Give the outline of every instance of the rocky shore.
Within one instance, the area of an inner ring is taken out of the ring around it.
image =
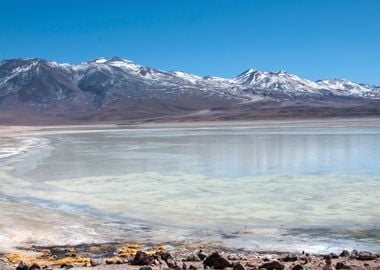
[[[332,253],[323,255],[309,254],[304,252],[298,253],[270,252],[239,251],[213,247],[183,246],[174,247],[170,245],[152,246],[142,246],[135,244],[108,243],[110,244],[102,244],[71,246],[35,247],[24,249],[20,249],[15,252],[1,254],[0,261],[0,270],[73,269],[102,269],[106,270],[119,269],[144,270],[190,270],[213,269],[238,270],[287,270],[311,270],[318,269],[329,270],[338,269],[365,270],[380,269],[380,254],[363,251],[352,251],[344,250],[339,254]]]

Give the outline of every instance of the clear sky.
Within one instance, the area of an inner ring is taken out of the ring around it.
[[[38,57],[62,62],[77,63],[93,58],[119,56],[141,64],[165,70],[181,70],[201,75],[210,75],[232,77],[251,67],[268,71],[285,70],[306,78],[314,80],[323,78],[338,77],[380,85],[380,0],[229,0],[134,0],[117,1],[109,0],[98,1],[42,0],[0,0],[0,59]]]

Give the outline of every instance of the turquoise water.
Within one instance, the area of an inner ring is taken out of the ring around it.
[[[96,224],[85,224],[74,232],[85,236],[77,241],[105,241],[111,237],[115,239],[136,238],[147,241],[211,242],[237,248],[306,250],[316,252],[353,248],[377,250],[379,246],[380,199],[380,125],[363,123],[342,125],[333,124],[327,125],[316,124],[278,125],[194,125],[148,126],[99,131],[62,133],[58,132],[36,136],[45,142],[45,146],[32,154],[19,159],[8,172],[15,180],[2,185],[1,195],[3,200],[62,211],[61,216],[69,212],[72,218],[84,214],[96,219]],[[45,219],[57,223],[62,216],[51,217],[47,212]],[[96,231],[102,227],[109,232],[109,237]],[[70,226],[66,225],[61,228],[70,232]],[[84,234],[90,229],[94,231],[93,235]]]

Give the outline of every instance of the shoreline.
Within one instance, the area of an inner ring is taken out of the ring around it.
[[[142,245],[135,243],[122,243],[114,242],[99,244],[84,244],[72,246],[49,246],[24,248],[20,247],[16,252],[0,254],[0,269],[4,270],[19,269],[96,269],[123,269],[142,270],[165,269],[186,270],[207,269],[211,268],[216,269],[250,270],[259,269],[292,269],[296,270],[309,269],[348,269],[357,270],[380,269],[380,253],[373,253],[365,251],[343,250],[338,254],[334,253],[320,254],[310,254],[303,251],[291,253],[284,251],[270,251],[238,250],[230,249],[219,246],[182,245],[174,246],[167,243],[152,245]],[[23,268],[19,265],[28,266]]]
[[[106,129],[119,129],[122,127],[152,127],[191,126],[189,127],[198,126],[233,126],[237,125],[257,127],[266,126],[271,126],[275,127],[277,124],[296,125],[313,124],[317,123],[323,126],[328,126],[332,123],[336,126],[343,126],[350,123],[359,123],[363,124],[374,123],[380,124],[380,117],[331,117],[327,118],[306,118],[266,119],[244,120],[202,120],[196,121],[192,120],[186,121],[145,121],[115,122],[84,123],[68,124],[29,125],[24,125],[0,124],[0,136],[7,135],[24,135],[33,134],[39,131],[51,132],[62,129],[70,129],[77,128],[85,130],[93,128]]]

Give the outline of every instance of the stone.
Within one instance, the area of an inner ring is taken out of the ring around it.
[[[357,259],[360,260],[373,260],[377,258],[378,257],[374,254],[370,252],[366,251],[362,251],[357,254]]]
[[[173,259],[172,255],[168,252],[160,251],[161,252],[157,252],[156,255],[158,255],[162,260],[167,261],[169,259]]]
[[[29,269],[29,265],[22,261],[21,261],[17,267],[16,266],[16,270],[27,270]]]
[[[335,267],[337,270],[342,269],[350,269],[351,267],[347,265],[343,262],[337,262]]]
[[[286,256],[282,258],[282,261],[287,262],[294,262],[298,260],[298,258],[296,254],[287,254]]]
[[[41,269],[40,265],[36,264],[38,263],[33,263],[29,268],[29,270],[37,270]]]
[[[142,251],[137,251],[134,257],[131,262],[132,265],[149,265],[156,259],[153,256]]]
[[[347,250],[343,250],[339,256],[342,257],[349,257],[350,255],[349,251]]]
[[[337,254],[333,253],[329,253],[330,258],[335,259],[339,258],[339,256]]]
[[[224,257],[217,252],[214,252],[204,260],[204,266],[207,267],[207,266],[211,268],[218,269],[223,269],[228,267],[232,267],[232,264]]]
[[[240,262],[236,263],[233,265],[233,270],[246,270],[246,267]]]
[[[64,263],[64,264],[61,265],[60,268],[69,269],[73,268],[74,266],[73,265]]]
[[[305,268],[301,265],[298,264],[296,265],[291,269],[294,270],[305,270]]]
[[[182,266],[182,270],[186,270],[187,268],[187,266],[183,261]]]
[[[350,258],[355,259],[356,259],[358,255],[358,251],[357,250],[353,250],[350,254]]]
[[[260,269],[263,268],[267,270],[282,270],[286,267],[284,265],[277,261],[269,261],[271,262],[267,262],[263,264],[259,267]]]
[[[199,260],[203,260],[207,257],[209,256],[201,250],[197,253],[197,256],[201,259]]]
[[[170,257],[168,258],[166,259],[168,260],[165,260],[168,267],[171,268],[175,268],[177,267],[177,263]]]

